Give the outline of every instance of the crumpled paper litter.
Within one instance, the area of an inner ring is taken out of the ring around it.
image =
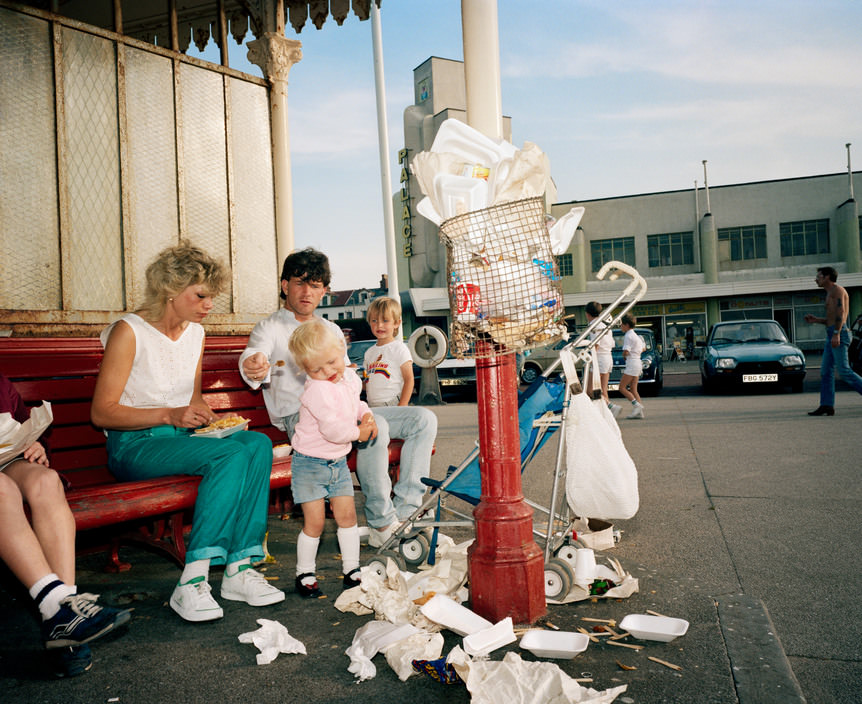
[[[498,704],[502,702],[509,704],[567,704],[571,703],[610,704],[620,694],[626,691],[628,685],[622,685],[602,691],[584,687],[566,674],[554,663],[543,661],[524,661],[517,653],[507,652],[502,661],[474,660],[456,645],[449,654],[448,661],[464,681],[471,696],[471,704]]]
[[[258,666],[268,664],[275,660],[280,653],[291,654],[307,654],[305,645],[294,637],[290,636],[286,627],[281,622],[265,619],[257,619],[260,628],[255,631],[240,634],[237,639],[242,643],[251,643],[261,651],[256,657]]]

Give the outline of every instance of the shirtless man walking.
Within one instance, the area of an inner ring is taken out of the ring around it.
[[[826,328],[826,338],[821,365],[820,407],[808,414],[812,416],[834,415],[835,379],[835,370],[836,366],[842,378],[862,395],[862,377],[853,372],[848,361],[848,353],[851,337],[847,324],[849,309],[849,297],[846,289],[837,284],[837,271],[831,267],[819,267],[814,282],[826,291],[825,310],[825,317],[822,318],[809,314],[804,317],[806,322],[824,324]]]

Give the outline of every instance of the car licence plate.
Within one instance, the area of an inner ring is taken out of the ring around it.
[[[608,384],[608,390],[611,391],[618,391],[619,389],[619,384],[617,383],[612,383]]]
[[[743,383],[762,382],[778,382],[778,374],[773,373],[771,374],[745,374],[742,378]]]
[[[438,380],[441,386],[447,386],[466,385],[470,383],[469,379],[449,378],[443,378]]]

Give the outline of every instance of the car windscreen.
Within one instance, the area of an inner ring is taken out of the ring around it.
[[[756,322],[742,321],[738,323],[717,325],[712,332],[711,344],[724,344],[758,342],[787,342],[786,334],[777,322]]]

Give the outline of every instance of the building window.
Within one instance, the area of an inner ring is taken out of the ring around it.
[[[718,228],[718,242],[729,241],[729,253],[731,261],[737,261],[767,258],[766,225],[755,225],[742,227]]]
[[[677,233],[648,235],[647,239],[648,249],[648,261],[649,267],[660,267],[690,265],[694,263],[693,232],[681,232]]]
[[[592,272],[598,272],[604,264],[609,261],[614,260],[620,261],[631,266],[635,266],[635,244],[634,237],[619,238],[598,240],[592,240],[590,244],[591,252]]]
[[[782,223],[779,224],[781,257],[800,256],[830,253],[829,230],[829,220],[825,219]]]
[[[571,252],[555,257],[557,264],[560,276],[573,276],[573,261]]]

